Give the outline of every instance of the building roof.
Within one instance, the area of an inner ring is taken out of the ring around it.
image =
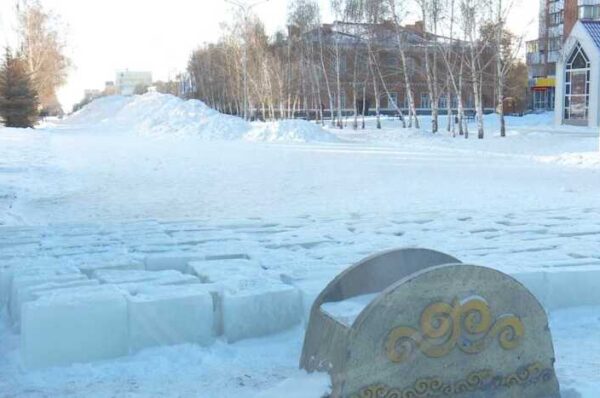
[[[581,23],[588,33],[594,42],[597,48],[600,49],[600,21],[596,21],[580,20]]]

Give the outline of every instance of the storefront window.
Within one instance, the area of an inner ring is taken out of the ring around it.
[[[566,66],[565,81],[565,92],[564,115],[564,119],[575,123],[579,123],[583,124],[588,119],[589,97],[590,73],[590,64],[589,59],[579,43],[569,58]]]

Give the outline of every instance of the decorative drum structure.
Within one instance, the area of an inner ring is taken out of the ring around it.
[[[559,387],[554,370],[554,351],[545,311],[534,296],[521,284],[509,276],[493,269],[463,264],[449,255],[427,249],[402,249],[385,252],[365,259],[340,274],[320,294],[313,305],[304,344],[300,366],[309,371],[327,371],[332,376],[333,397],[372,398],[456,397],[513,397],[550,398],[559,397]],[[349,319],[347,302],[360,302],[361,297],[368,299],[364,308],[358,307],[357,316]],[[335,307],[342,308],[342,316],[336,316]]]

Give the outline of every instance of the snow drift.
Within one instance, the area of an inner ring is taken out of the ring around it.
[[[132,131],[142,135],[155,136],[196,136],[209,140],[234,140],[243,139],[251,141],[269,141],[273,142],[290,141],[298,142],[319,141],[331,142],[338,140],[335,136],[327,132],[317,125],[303,120],[289,120],[271,123],[249,123],[238,117],[220,113],[198,100],[183,100],[172,95],[156,93],[148,93],[144,95],[127,97],[121,96],[110,96],[97,99],[69,117],[64,123],[67,125],[104,130],[108,127],[122,131]]]
[[[294,120],[284,120],[275,122],[263,123],[254,123],[254,129],[244,136],[246,139],[256,141],[265,141],[276,142],[280,141],[295,142],[334,142],[339,141],[336,136],[326,131],[320,125],[303,120],[296,119]]]
[[[101,128],[109,126],[114,129],[134,131],[139,134],[155,136],[170,135],[196,135],[206,139],[234,139],[241,138],[250,128],[250,124],[239,118],[222,114],[207,106],[203,102],[196,100],[185,101],[175,96],[156,93],[149,93],[144,95],[127,97],[119,96],[111,96],[98,99],[89,104],[74,114],[66,120],[66,124],[77,125],[83,125],[90,128]]]

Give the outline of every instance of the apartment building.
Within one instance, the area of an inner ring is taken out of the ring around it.
[[[575,24],[579,20],[587,21],[594,20],[600,20],[600,0],[540,0],[539,30],[538,39],[527,42],[527,62],[529,73],[531,96],[531,107],[535,110],[554,110],[556,78],[556,65],[561,55],[564,41],[570,34]]]
[[[144,71],[137,71],[121,70],[116,72],[115,86],[116,86],[118,92],[122,95],[133,95],[137,87],[148,87],[152,85],[152,73]]]

